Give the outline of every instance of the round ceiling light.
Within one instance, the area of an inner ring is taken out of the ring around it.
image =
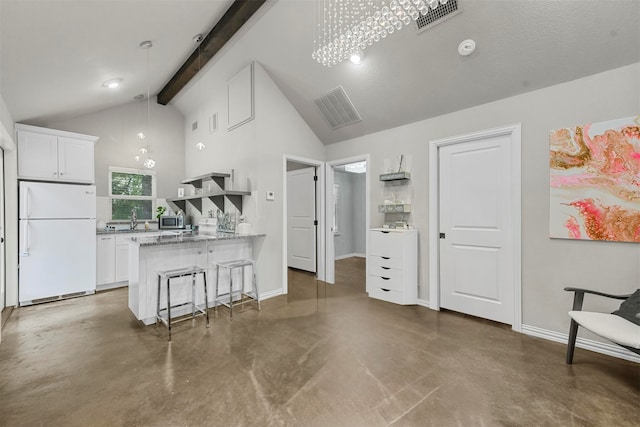
[[[119,87],[122,80],[121,78],[116,78],[114,79],[108,80],[103,83],[102,86],[105,87],[112,89]]]
[[[461,42],[458,47],[458,53],[463,56],[467,56],[471,54],[475,51],[476,47],[476,45],[475,41],[471,39],[468,39]]]
[[[353,65],[359,65],[363,63],[364,57],[364,53],[361,51],[356,51],[350,55],[349,60]]]

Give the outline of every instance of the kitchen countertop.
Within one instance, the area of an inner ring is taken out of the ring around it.
[[[141,247],[178,244],[186,243],[201,242],[227,240],[250,239],[257,237],[263,237],[267,235],[263,234],[251,234],[243,235],[232,233],[227,233],[221,232],[214,234],[207,234],[195,232],[191,233],[165,234],[160,236],[138,237],[133,237],[129,240],[133,243]]]

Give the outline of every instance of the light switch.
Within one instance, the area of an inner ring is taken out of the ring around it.
[[[270,191],[266,192],[266,200],[270,201],[274,201],[275,199],[275,193],[273,191]]]

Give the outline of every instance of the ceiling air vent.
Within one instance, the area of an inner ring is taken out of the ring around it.
[[[363,119],[355,108],[341,85],[314,101],[323,116],[334,130],[344,126],[359,122]]]
[[[448,0],[445,4],[441,4],[435,9],[429,8],[429,11],[425,14],[420,14],[419,18],[416,21],[418,32],[424,31],[458,14],[463,10],[460,7],[460,0]]]

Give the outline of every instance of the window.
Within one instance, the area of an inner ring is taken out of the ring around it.
[[[156,180],[155,171],[139,170],[109,166],[109,194],[111,209],[111,220],[129,220],[134,209],[139,220],[150,220],[154,218],[155,203],[156,195]]]

